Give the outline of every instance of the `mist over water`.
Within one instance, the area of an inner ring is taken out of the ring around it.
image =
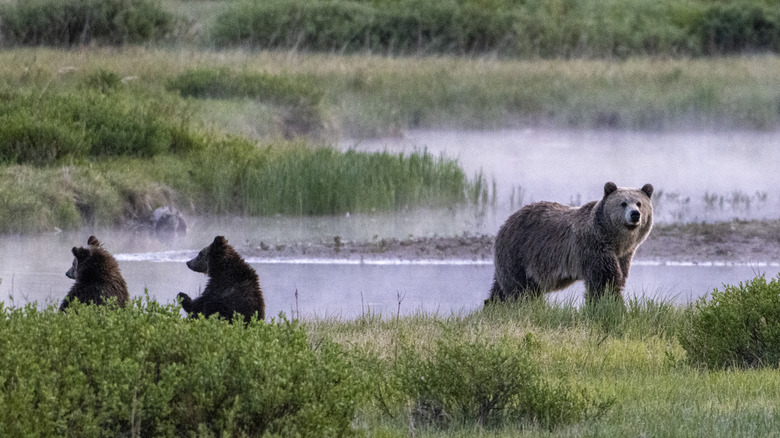
[[[655,186],[654,206],[656,222],[689,222],[776,218],[780,216],[780,185],[777,178],[780,168],[780,132],[733,131],[723,132],[635,132],[631,131],[526,129],[490,131],[453,131],[419,130],[407,132],[402,137],[342,142],[342,147],[365,151],[410,152],[418,148],[457,159],[470,176],[480,171],[497,184],[497,206],[506,214],[522,204],[543,200],[578,205],[600,198],[606,181],[613,181],[622,187],[639,187],[649,182]]]
[[[656,222],[780,218],[780,193],[776,176],[780,167],[780,132],[656,133],[589,131],[507,130],[502,131],[410,131],[400,138],[342,142],[342,147],[366,151],[411,151],[418,148],[457,159],[470,176],[480,171],[496,183],[496,205],[478,208],[464,207],[437,210],[413,209],[395,213],[355,214],[326,217],[253,217],[189,218],[188,236],[164,242],[146,233],[133,233],[112,229],[96,229],[35,235],[0,237],[0,299],[8,305],[60,303],[74,282],[64,275],[72,261],[71,247],[86,245],[87,236],[94,233],[117,258],[132,296],[142,296],[146,288],[151,297],[163,303],[173,303],[179,290],[196,297],[205,286],[208,277],[189,270],[183,263],[221,234],[239,249],[261,244],[283,245],[295,242],[332,242],[336,235],[344,241],[471,234],[494,234],[509,214],[523,204],[545,200],[577,205],[599,198],[605,182],[611,180],[622,186],[639,187],[648,182],[653,183]],[[423,311],[444,314],[472,311],[481,307],[491,284],[493,268],[490,262],[428,261],[351,264],[324,260],[279,260],[248,258],[258,272],[270,319],[282,311],[288,315],[356,317],[369,311],[387,316]],[[735,284],[765,272],[768,278],[780,273],[778,263],[763,264],[759,260],[754,264],[704,264],[634,263],[624,296],[653,297],[680,303],[692,301],[725,284]],[[548,295],[549,300],[581,302],[585,287],[579,282],[566,290]]]

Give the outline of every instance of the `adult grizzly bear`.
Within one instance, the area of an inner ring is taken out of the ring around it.
[[[65,310],[74,298],[78,298],[80,302],[87,303],[104,304],[107,299],[115,297],[119,306],[124,307],[125,303],[129,298],[126,282],[122,276],[117,262],[113,256],[103,248],[95,236],[90,236],[87,241],[88,247],[71,248],[74,256],[72,267],[66,272],[66,276],[77,280],[61,303],[60,310]]]
[[[585,280],[586,298],[589,302],[608,293],[621,297],[634,252],[647,237],[652,226],[653,209],[651,199],[654,187],[648,183],[640,189],[619,188],[612,181],[604,185],[603,199],[575,208],[552,202],[539,202],[525,206],[509,217],[495,238],[495,274],[490,296],[486,302],[530,297],[565,288],[578,280]]]
[[[202,314],[207,317],[213,314],[218,314],[225,319],[231,319],[236,312],[242,315],[247,324],[253,315],[262,320],[265,315],[265,305],[257,274],[254,269],[245,262],[223,236],[217,236],[210,245],[202,249],[196,257],[186,263],[191,270],[206,274],[209,278],[201,296],[193,300],[186,293],[178,293],[184,311],[192,317]]]

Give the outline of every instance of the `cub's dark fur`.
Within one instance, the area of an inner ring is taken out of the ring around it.
[[[88,241],[88,247],[72,247],[74,258],[72,267],[66,273],[67,277],[77,280],[74,284],[60,306],[60,310],[65,310],[74,298],[78,298],[80,302],[99,304],[104,304],[107,299],[115,297],[119,306],[124,307],[125,303],[129,298],[126,282],[122,276],[117,262],[112,255],[103,248],[95,236],[89,236]]]
[[[183,309],[192,317],[202,314],[207,317],[213,314],[218,314],[225,319],[231,319],[235,313],[241,314],[247,324],[254,314],[259,319],[265,319],[265,305],[257,274],[254,269],[245,262],[223,236],[217,236],[210,245],[202,249],[195,258],[187,262],[187,266],[193,271],[206,274],[209,278],[204,291],[199,297],[193,300],[186,293],[179,293],[178,297],[181,301]]]

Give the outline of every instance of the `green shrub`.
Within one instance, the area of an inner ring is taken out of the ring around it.
[[[689,312],[686,324],[681,330],[679,339],[692,364],[717,369],[733,367],[748,368],[767,366],[777,368],[780,364],[780,276],[767,283],[765,276],[761,275],[746,283],[741,283],[737,286],[724,285],[723,291],[714,290],[709,300],[705,297],[698,300]]]
[[[542,373],[533,356],[538,349],[529,333],[523,342],[506,337],[496,341],[478,337],[472,340],[464,340],[451,329],[432,348],[421,355],[410,350],[401,358],[399,367],[406,390],[413,400],[412,418],[418,425],[444,428],[453,425],[478,424],[487,428],[513,422],[541,425],[550,428],[563,424],[569,424],[599,415],[609,407],[610,402],[602,402],[586,392],[560,383],[550,383]]]
[[[173,16],[154,2],[147,0],[26,0],[4,5],[0,8],[0,17],[3,23],[0,29],[6,43],[13,45],[45,45],[64,46],[83,45],[93,43],[115,45],[130,43],[140,43],[163,38],[173,27]]]
[[[47,164],[69,157],[82,157],[88,155],[90,148],[90,143],[86,131],[78,124],[71,121],[54,118],[36,111],[34,107],[20,107],[11,112],[0,115],[0,160],[7,163],[18,163]]]
[[[216,17],[211,36],[217,46],[242,45],[266,48],[283,47],[298,47],[311,50],[339,50],[354,49],[356,45],[363,47],[366,28],[372,20],[373,8],[352,2],[338,1],[332,2],[289,0],[271,0],[262,2],[244,1],[236,2],[230,9]]]
[[[252,73],[248,72],[238,73],[226,68],[218,69],[200,69],[190,70],[168,81],[167,89],[178,92],[184,97],[211,98],[236,98],[246,97],[275,104],[290,105],[298,104],[304,101],[310,105],[316,105],[320,103],[324,93],[313,84],[308,78],[295,76],[280,76],[263,73]]]
[[[708,8],[693,31],[701,38],[702,52],[710,55],[736,53],[747,51],[780,51],[780,11],[776,5],[770,8],[754,5],[737,3],[722,5],[714,5]]]
[[[268,323],[254,321],[246,328],[215,319],[188,320],[181,317],[179,306],[162,306],[154,302],[137,299],[128,308],[118,309],[105,306],[78,306],[63,314],[52,306],[41,312],[32,305],[9,310],[0,304],[0,432],[4,436],[258,436],[348,436],[353,434],[351,424],[355,411],[355,400],[363,393],[363,384],[348,359],[336,344],[323,340],[312,346],[304,330],[296,323],[284,320]]]
[[[0,102],[0,161],[14,163],[51,164],[66,158],[79,158],[109,156],[125,156],[148,157],[171,151],[182,151],[199,147],[196,134],[187,134],[188,124],[179,103],[165,98],[151,99],[125,92],[104,92],[118,86],[112,73],[104,73],[86,79],[87,88],[74,92],[40,92],[36,90],[13,93]]]
[[[86,87],[100,91],[102,93],[108,93],[117,89],[122,85],[122,78],[117,73],[107,70],[99,69],[93,73],[92,73],[85,78],[84,83]]]
[[[745,51],[780,51],[780,17],[775,2],[759,0],[711,3],[692,0],[669,0],[650,2],[640,0],[526,1],[444,0],[434,2],[422,0],[374,1],[326,0],[303,1],[299,0],[245,1],[237,2],[215,19],[211,37],[217,46],[243,45],[268,49],[276,48],[340,52],[371,51],[390,54],[433,53],[465,54],[496,53],[501,55],[535,57],[623,57],[646,55],[681,55],[721,54]]]
[[[456,1],[432,2],[417,0],[372,4],[350,1],[317,1],[276,0],[264,2],[241,1],[216,18],[211,37],[217,45],[247,45],[266,48],[282,47],[326,51],[340,51],[373,50],[394,53],[436,52],[471,53],[481,50],[494,51],[510,45],[513,35],[512,25],[515,15],[507,10],[486,9],[478,4],[461,6]]]

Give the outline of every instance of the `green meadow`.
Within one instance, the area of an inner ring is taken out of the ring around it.
[[[569,437],[592,436],[702,436],[725,437],[774,436],[778,429],[780,390],[777,343],[780,279],[759,279],[715,291],[711,298],[683,307],[655,300],[602,301],[592,305],[551,304],[541,300],[495,305],[465,315],[378,315],[367,312],[353,320],[328,318],[298,320],[279,315],[244,327],[216,319],[184,320],[178,307],[137,298],[126,309],[81,305],[65,313],[29,305],[17,308],[0,307],[0,388],[0,430],[4,435],[69,436],[422,436]]]
[[[780,118],[779,58],[773,55],[708,59],[550,60],[510,60],[445,56],[408,58],[304,53],[126,47],[61,49],[18,48],[0,53],[0,109],[0,179],[7,181],[0,190],[0,231],[25,232],[77,228],[84,225],[123,225],[161,205],[174,204],[189,214],[336,214],[484,202],[488,197],[489,175],[465,175],[454,160],[432,155],[423,150],[404,155],[336,150],[338,139],[397,134],[411,128],[478,129],[542,125],[573,128],[648,129],[775,129]]]

